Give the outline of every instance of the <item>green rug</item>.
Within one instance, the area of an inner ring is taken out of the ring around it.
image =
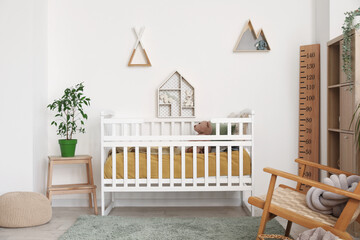
[[[257,232],[260,221],[260,217],[230,217],[226,218],[210,217],[188,218],[170,217],[166,218],[160,217],[147,218],[110,216],[103,217],[99,216],[82,216],[77,219],[74,225],[67,230],[59,239],[62,240],[102,240],[135,239],[152,239],[150,240],[176,239],[180,240],[187,239],[201,240],[202,239],[231,239],[252,240],[256,239]],[[284,234],[284,229],[276,220],[272,220],[267,224],[266,233],[271,233]]]

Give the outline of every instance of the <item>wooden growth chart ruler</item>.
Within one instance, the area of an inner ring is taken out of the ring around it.
[[[300,46],[300,74],[299,99],[300,97],[299,106],[299,158],[317,163],[319,163],[320,121],[320,69],[320,44],[316,44],[312,45]],[[316,168],[306,167],[304,174],[304,176],[310,179],[318,181],[319,177],[319,172]],[[310,187],[302,184],[300,188],[303,191],[307,191]]]

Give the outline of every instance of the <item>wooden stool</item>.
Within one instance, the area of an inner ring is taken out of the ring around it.
[[[95,215],[99,212],[97,210],[96,189],[96,185],[94,185],[93,176],[92,165],[91,161],[92,157],[88,155],[80,155],[78,156],[71,157],[49,156],[48,174],[47,189],[47,197],[51,202],[52,195],[69,194],[76,194],[89,193],[89,207],[93,208],[92,207],[92,198],[91,194],[93,194],[93,198]],[[86,164],[88,183],[75,184],[57,185],[52,185],[53,165],[62,165],[65,164]]]

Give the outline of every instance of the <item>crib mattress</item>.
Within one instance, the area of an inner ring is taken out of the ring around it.
[[[123,153],[116,153],[116,179],[124,179],[124,157]],[[193,153],[185,153],[185,178],[193,178]],[[139,174],[140,178],[147,178],[147,157],[146,153],[139,153]],[[170,178],[170,154],[162,154],[162,178]],[[135,179],[135,152],[128,152],[128,179]],[[220,152],[220,176],[227,176],[228,168],[228,152]],[[251,175],[251,160],[248,153],[244,148],[243,153],[243,175]],[[239,176],[239,151],[232,151],[232,176]],[[158,154],[151,154],[151,179],[158,179]],[[197,153],[197,178],[204,177],[204,154]],[[181,178],[181,154],[174,154],[174,178]],[[209,165],[209,176],[216,176],[216,153],[208,153]],[[112,158],[110,155],[105,162],[104,173],[105,179],[112,179]]]

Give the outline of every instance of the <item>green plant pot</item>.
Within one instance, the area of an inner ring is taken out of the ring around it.
[[[63,157],[73,157],[75,154],[75,150],[77,142],[77,139],[65,140],[67,139],[60,139],[58,140],[60,145],[61,155]]]

